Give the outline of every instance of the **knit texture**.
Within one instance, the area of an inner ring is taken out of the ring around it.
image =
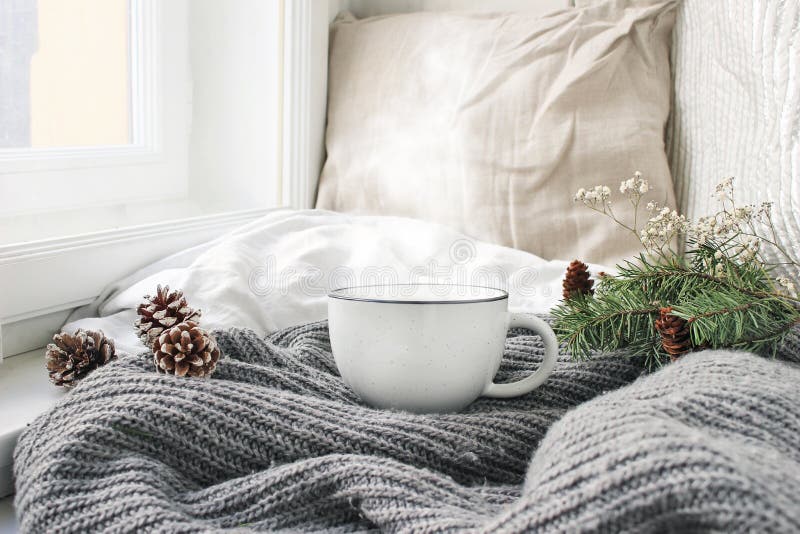
[[[716,212],[719,206],[712,194],[718,181],[730,176],[736,176],[736,201],[743,204],[772,201],[778,241],[797,258],[800,254],[800,124],[800,3],[796,0],[684,0],[679,3],[671,53],[674,87],[666,145],[677,198],[682,212],[693,219]],[[799,282],[795,269],[786,269],[783,273]]]
[[[249,330],[235,329],[215,332],[223,356],[211,380],[158,375],[146,355],[126,356],[96,371],[22,434],[15,454],[16,506],[24,532],[187,532],[235,530],[434,532],[465,529],[488,532],[675,531],[727,531],[800,532],[800,386],[800,366],[743,353],[708,351],[691,354],[651,375],[642,375],[640,362],[610,354],[579,363],[562,354],[553,375],[537,391],[515,400],[481,399],[458,414],[424,415],[378,410],[363,405],[337,375],[324,322],[287,329],[262,339]],[[543,352],[539,337],[510,333],[499,380],[524,377],[540,364]],[[794,358],[799,347],[795,337],[783,354]]]

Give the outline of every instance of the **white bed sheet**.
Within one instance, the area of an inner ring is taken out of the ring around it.
[[[547,312],[561,297],[561,281],[568,262],[544,260],[527,252],[476,241],[440,225],[396,217],[354,216],[318,210],[298,210],[278,209],[211,242],[179,252],[134,273],[108,287],[95,302],[74,312],[63,329],[70,331],[80,327],[100,329],[116,340],[118,351],[132,353],[146,350],[134,333],[135,307],[160,284],[183,290],[190,304],[203,310],[201,322],[206,328],[247,327],[263,334],[300,323],[325,319],[327,315],[326,292],[337,287],[375,283],[436,282],[471,284],[498,287],[509,290],[511,310],[535,313]],[[604,268],[591,265],[595,273]]]

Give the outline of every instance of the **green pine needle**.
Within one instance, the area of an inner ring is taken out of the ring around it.
[[[736,348],[773,356],[784,337],[800,320],[800,313],[792,299],[777,293],[766,270],[757,262],[738,262],[724,255],[716,254],[718,248],[709,243],[690,252],[691,262],[677,256],[655,260],[643,255],[618,267],[618,276],[600,278],[594,295],[576,295],[564,301],[553,310],[556,334],[576,358],[587,358],[597,351],[604,352],[625,349],[631,354],[646,356],[646,366],[652,369],[670,360],[661,346],[661,338],[654,325],[661,307],[672,307],[672,313],[688,321],[693,346],[705,348]]]

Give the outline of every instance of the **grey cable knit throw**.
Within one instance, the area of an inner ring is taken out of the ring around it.
[[[562,355],[553,376],[536,392],[514,400],[479,400],[460,414],[422,416],[365,407],[341,381],[332,360],[325,323],[284,330],[264,339],[240,328],[216,333],[225,358],[212,379],[182,379],[156,374],[148,357],[125,357],[97,371],[25,431],[16,450],[16,505],[23,530],[29,532],[187,532],[227,530],[360,531],[375,529],[416,532],[470,529],[487,532],[673,531],[718,531],[799,532],[800,524],[800,366],[741,353],[710,351],[696,353],[645,377],[636,362],[609,355],[579,364]],[[538,337],[511,334],[501,374],[506,380],[528,374],[542,359]],[[796,342],[783,356],[796,356]]]

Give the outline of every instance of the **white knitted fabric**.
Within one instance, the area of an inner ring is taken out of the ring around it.
[[[717,206],[711,195],[717,182],[728,175],[736,178],[737,201],[753,204],[771,199],[781,243],[800,254],[800,2],[793,0],[682,0],[673,35],[672,59],[674,82],[673,110],[667,134],[668,155],[680,207],[691,219],[713,212]]]

